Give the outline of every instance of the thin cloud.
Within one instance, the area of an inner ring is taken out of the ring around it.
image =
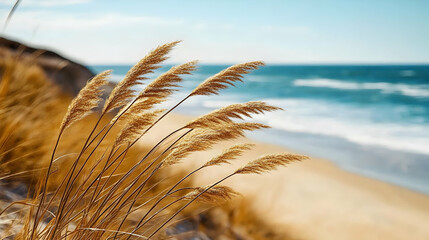
[[[26,1],[22,1],[22,6],[38,6],[47,7],[60,6],[71,5],[82,4],[90,2],[92,0],[24,0]],[[15,1],[13,0],[0,0],[0,4],[3,5],[13,5]]]
[[[133,16],[122,14],[110,13],[100,14],[93,16],[79,16],[72,14],[59,14],[54,11],[38,10],[28,10],[15,16],[12,22],[14,28],[25,30],[29,28],[34,28],[34,24],[50,30],[85,30],[97,28],[121,26],[128,26],[134,24],[144,24],[154,26],[177,26],[183,24],[185,21],[178,19],[170,19],[154,17],[137,16]]]

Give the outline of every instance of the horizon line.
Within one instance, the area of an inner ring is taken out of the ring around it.
[[[429,66],[429,62],[286,62],[282,63],[274,62],[265,62],[265,66],[343,66],[341,65],[348,66]],[[85,63],[82,65],[89,66],[108,66],[106,65],[115,66],[131,66],[136,64],[134,63]],[[203,62],[198,65],[206,66],[213,65],[232,65],[243,62]],[[169,62],[162,65],[177,65],[183,63],[175,62]]]

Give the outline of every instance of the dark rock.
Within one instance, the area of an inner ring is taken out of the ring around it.
[[[32,47],[19,42],[2,37],[0,37],[0,47],[9,49],[10,51],[25,55],[32,55],[37,56],[36,61],[43,69],[48,77],[51,79],[62,88],[64,92],[76,96],[80,89],[84,87],[87,81],[93,77],[94,73],[86,67],[62,56],[52,51],[45,49]]]

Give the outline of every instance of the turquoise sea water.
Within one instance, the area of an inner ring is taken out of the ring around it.
[[[255,100],[263,100],[286,110],[255,117],[256,120],[271,125],[274,129],[250,134],[250,137],[267,142],[279,144],[312,156],[326,158],[333,161],[345,169],[429,194],[429,65],[385,66],[310,66],[275,65],[264,67],[246,76],[243,83],[222,92],[220,96],[198,97],[187,101],[178,111],[187,114],[197,115],[233,103]],[[227,67],[220,65],[204,65],[193,75],[185,78],[183,86],[171,101],[178,100],[208,77]],[[96,73],[109,68],[114,70],[114,80],[120,80],[131,66],[90,66]],[[157,72],[166,71],[167,66]]]

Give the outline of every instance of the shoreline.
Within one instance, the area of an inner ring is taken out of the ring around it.
[[[242,176],[228,180],[225,184],[231,186],[250,200],[257,214],[263,214],[271,223],[287,229],[294,237],[308,239],[429,239],[429,231],[425,223],[429,222],[429,196],[421,193],[385,182],[343,170],[331,161],[318,158],[312,158],[306,161],[292,164],[270,174]],[[239,140],[256,144],[253,150],[243,155],[242,160],[236,161],[231,165],[224,167],[218,167],[206,170],[195,179],[201,185],[207,184],[231,172],[231,170],[260,155],[277,152],[295,152],[283,147],[247,139]],[[192,117],[181,114],[174,113],[161,121],[159,126],[150,134],[152,139],[145,140],[151,142],[189,121]],[[212,150],[192,154],[190,159],[180,166],[190,168],[197,166],[230,145],[226,142],[215,146]]]
[[[277,145],[284,147],[303,154],[307,154],[316,158],[326,159],[345,171],[391,184],[417,192],[429,196],[429,178],[425,171],[429,165],[426,163],[429,156],[421,154],[391,149],[373,145],[364,145],[352,142],[338,137],[299,132],[286,131],[273,128],[258,132],[253,132],[249,134],[250,139],[263,139],[259,142]],[[408,159],[413,159],[413,161],[405,161]]]
[[[314,156],[318,158],[328,159],[344,170],[359,174],[364,176],[373,178],[428,195],[429,195],[429,177],[427,174],[429,167],[428,155],[420,153],[407,151],[403,149],[395,149],[369,142],[356,142],[333,134],[327,135],[310,131],[298,131],[288,130],[279,126],[279,119],[282,115],[267,114],[266,116],[256,116],[255,121],[267,124],[274,127],[263,131],[256,131],[248,134],[249,138],[258,140],[261,142],[278,145],[295,151]],[[206,101],[202,99],[203,103],[199,103],[195,100],[190,103],[184,103],[178,113],[187,116],[198,116],[205,113],[227,104],[239,102],[238,100],[234,101],[227,100],[218,102],[214,100]],[[283,115],[290,124],[289,114]]]

